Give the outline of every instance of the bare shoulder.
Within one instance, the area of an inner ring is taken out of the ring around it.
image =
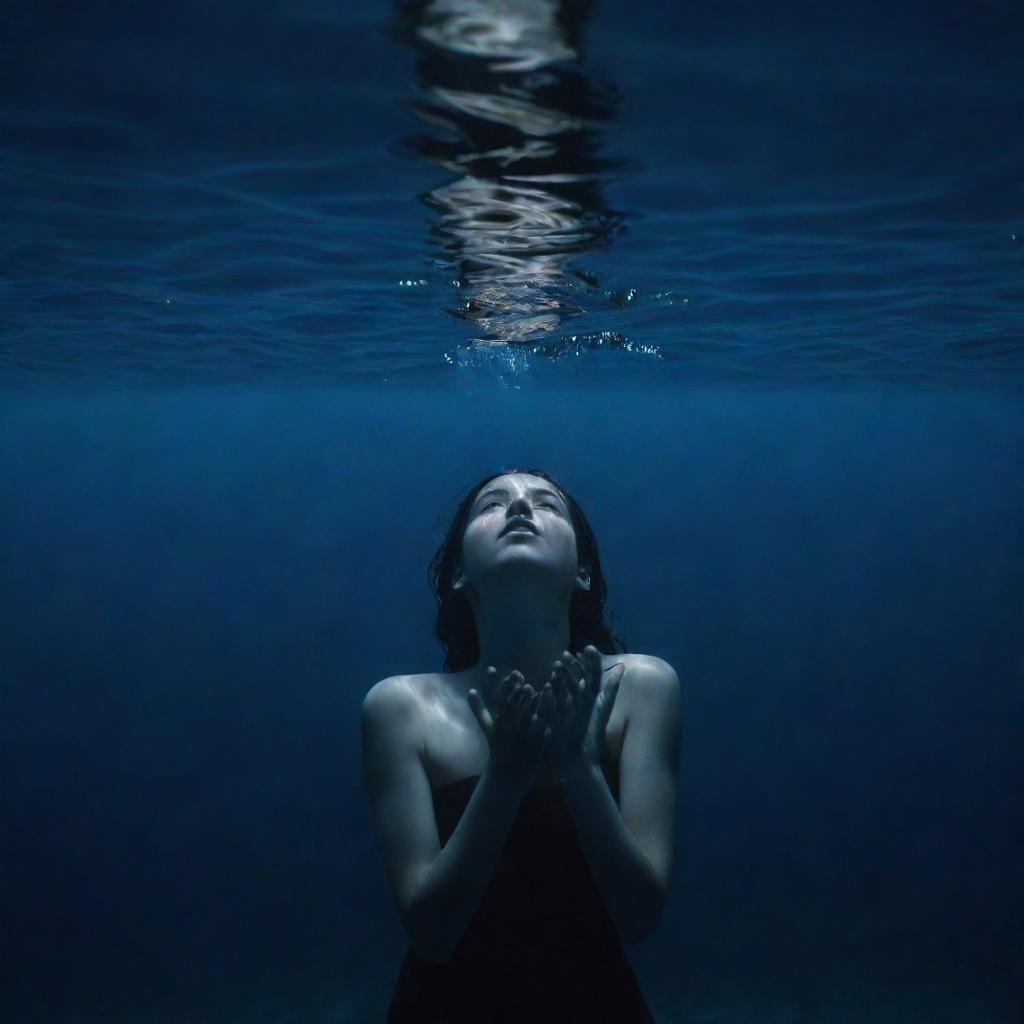
[[[395,675],[381,679],[373,685],[364,697],[363,705],[390,702],[400,702],[414,697],[417,688],[415,681],[417,677],[408,675]]]
[[[363,745],[364,767],[368,774],[376,776],[379,771],[377,763],[386,761],[399,751],[415,752],[420,746],[421,701],[418,687],[410,676],[391,676],[380,680],[372,686],[363,698],[360,715]]]
[[[615,704],[622,704],[623,724],[632,719],[637,712],[644,711],[657,714],[658,709],[674,714],[678,712],[680,686],[678,676],[671,664],[658,656],[635,653],[602,656],[602,666],[604,671],[620,663],[625,664],[626,670],[621,679],[619,697]]]
[[[403,709],[405,714],[422,716],[446,691],[445,683],[443,674],[436,672],[395,675],[385,678],[374,684],[364,697],[364,708],[368,703],[388,707],[392,712],[399,707]]]
[[[363,718],[373,721],[384,718],[390,720],[395,716],[403,717],[412,713],[418,705],[417,688],[409,676],[397,675],[384,678],[375,683],[364,696],[361,709]]]
[[[625,663],[627,670],[627,675],[640,676],[660,676],[678,681],[675,671],[667,661],[657,656],[638,653],[625,653],[612,655],[602,655],[603,665],[605,670],[619,663]]]
[[[438,673],[421,673],[389,676],[376,682],[363,698],[361,710],[362,727],[364,738],[371,734],[392,739],[401,738],[403,745],[414,745],[423,757],[425,749],[424,733],[431,709],[438,701],[444,683]]]
[[[604,673],[617,664],[625,664],[626,671],[622,678],[622,685],[627,688],[633,685],[658,685],[660,680],[662,687],[678,687],[678,677],[672,666],[665,660],[657,656],[638,653],[602,654],[602,668]]]

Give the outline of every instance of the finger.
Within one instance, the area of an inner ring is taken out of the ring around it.
[[[617,673],[613,673],[611,681],[615,686],[617,695],[620,683],[625,674],[625,667],[623,664]]]
[[[500,706],[494,709],[495,718],[499,722],[512,720],[518,703],[519,688],[517,684],[513,683],[506,688],[505,696]]]
[[[585,667],[589,686],[592,690],[595,698],[601,687],[601,654],[594,645],[587,645],[581,654],[581,659]]]
[[[575,687],[577,688],[576,703],[581,712],[589,717],[599,690],[599,684],[594,686],[594,675],[591,667],[584,660],[577,660],[577,665],[581,666],[579,674],[573,677]],[[586,659],[586,654],[580,654],[580,659]]]
[[[497,682],[497,673],[494,666],[488,666],[485,673],[485,679],[481,689],[481,695],[486,703],[490,704],[491,700],[493,699]]]
[[[568,670],[570,679],[572,680],[574,692],[579,692],[586,680],[587,676],[587,665],[580,655],[574,656],[570,651],[566,650],[562,655],[561,660]]]
[[[617,688],[625,673],[626,668],[623,663],[619,663],[609,668],[604,685],[606,688],[614,684]]]
[[[536,714],[538,729],[534,740],[537,751],[541,752],[546,749],[551,738],[553,730],[554,697],[550,690],[546,696],[543,692],[538,694],[539,699]]]
[[[595,699],[601,688],[601,655],[593,645],[588,645],[579,656],[583,665],[591,700]]]
[[[563,655],[563,659],[556,662],[558,675],[563,682],[566,691],[569,695],[567,714],[575,714],[580,708],[585,706],[586,696],[586,687],[578,664],[574,669],[572,663],[575,659],[570,655]]]
[[[492,706],[495,712],[500,715],[510,705],[513,696],[516,692],[516,686],[519,682],[519,678],[514,672],[510,672],[498,685],[495,692],[495,699]]]
[[[540,712],[546,724],[551,728],[552,742],[557,742],[558,737],[565,734],[568,726],[566,721],[560,717],[553,689],[547,686],[541,700]]]
[[[573,697],[565,676],[558,671],[557,667],[553,667],[548,682],[552,690],[557,711],[560,716],[564,716],[571,709],[573,702]],[[559,665],[556,660],[555,666]]]
[[[515,683],[510,686],[507,699],[494,716],[495,726],[495,736],[505,738],[515,733],[517,727],[518,713],[517,709],[519,693],[521,688],[519,684]]]
[[[590,730],[593,740],[599,750],[607,751],[607,725],[611,715],[619,685],[619,680],[617,679],[604,687],[595,704]]]
[[[518,727],[521,729],[525,728],[531,714],[534,695],[532,688],[529,684],[524,684],[520,688],[517,698],[516,705],[513,711]]]
[[[603,730],[610,718],[619,688],[621,676],[606,685],[599,698],[601,703],[600,714],[600,723]]]
[[[625,667],[620,665],[613,667],[610,673],[609,680],[604,686],[596,701],[592,718],[595,729],[595,733],[598,738],[604,737],[606,727],[611,715]]]
[[[512,684],[506,705],[509,711],[514,715],[519,708],[519,703],[522,698],[522,683],[517,681]]]
[[[553,688],[550,683],[545,685],[541,692],[540,712],[546,720],[550,720],[554,719],[557,713],[557,706]]]
[[[478,690],[472,689],[468,692],[467,699],[473,713],[484,732],[486,736],[490,735],[493,728],[493,719],[490,713],[484,705]]]
[[[527,732],[527,740],[531,746],[537,746],[543,734],[545,724],[541,716],[535,710],[531,715]]]
[[[542,721],[540,730],[535,745],[535,755],[539,760],[545,757],[550,745],[551,732],[551,727]]]
[[[539,729],[543,728],[544,723],[538,712],[540,693],[535,693],[524,706],[520,714],[520,728],[528,744],[533,742]]]
[[[494,699],[489,707],[503,709],[511,696],[517,682],[519,682],[519,675],[514,671],[508,674],[495,688]],[[498,674],[497,668],[494,675]]]
[[[503,708],[510,700],[516,685],[519,680],[519,673],[515,670],[504,677],[497,690],[495,707],[499,708]]]
[[[521,698],[526,685],[525,679],[517,670],[510,674],[511,681],[510,696],[510,702],[518,702]]]
[[[491,683],[490,695],[487,705],[493,712],[497,713],[503,705],[508,693],[507,680],[499,680],[497,670],[493,665],[487,668],[487,676]]]

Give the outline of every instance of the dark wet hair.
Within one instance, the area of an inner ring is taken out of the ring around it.
[[[443,669],[452,672],[473,666],[479,659],[478,637],[471,605],[463,592],[452,588],[460,564],[463,538],[471,506],[477,495],[488,482],[506,474],[520,473],[540,477],[554,484],[567,503],[576,537],[579,564],[589,571],[590,591],[574,590],[569,611],[570,631],[569,650],[576,653],[591,644],[604,654],[627,653],[628,649],[624,641],[613,634],[603,621],[607,587],[601,569],[597,543],[586,517],[574,499],[556,479],[543,470],[533,467],[509,466],[488,475],[473,485],[459,503],[443,541],[433,557],[428,570],[428,583],[439,604],[433,632],[446,654]]]

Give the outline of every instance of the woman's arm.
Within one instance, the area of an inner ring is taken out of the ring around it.
[[[521,793],[485,768],[456,828],[445,847],[441,849],[434,813],[431,789],[419,747],[419,704],[401,677],[391,677],[376,684],[366,696],[360,709],[364,782],[370,798],[377,836],[392,894],[414,952],[426,959],[439,963],[449,960],[478,906],[497,865],[520,803]]]
[[[587,860],[607,908],[625,943],[639,942],[652,933],[668,898],[673,867],[676,814],[676,783],[680,759],[681,729],[680,686],[675,670],[661,658],[636,655],[624,680],[630,686],[629,713],[618,766],[619,788],[618,806],[600,769],[581,759],[563,781],[563,789]]]
[[[450,959],[458,942],[464,934],[494,872],[517,812],[521,797],[485,769],[453,834],[423,874],[414,895],[412,916],[419,934],[428,938],[426,958],[442,962]]]

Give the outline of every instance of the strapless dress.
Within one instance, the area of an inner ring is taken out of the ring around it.
[[[496,868],[478,908],[448,962],[434,963],[407,949],[388,1010],[387,1024],[653,1024],[653,1019],[590,870],[559,785],[553,784],[532,790],[523,797]],[[477,783],[478,775],[451,782],[432,793],[441,846],[451,837]]]

